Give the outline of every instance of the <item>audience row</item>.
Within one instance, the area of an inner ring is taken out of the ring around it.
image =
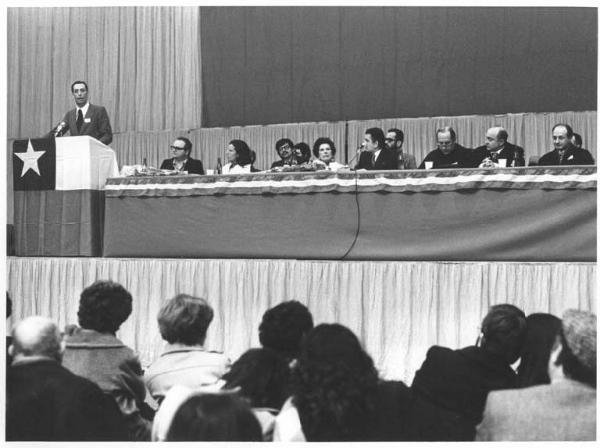
[[[382,380],[371,358],[352,331],[338,323],[315,325],[310,311],[298,301],[283,302],[266,311],[258,327],[260,348],[251,348],[232,364],[225,353],[207,350],[204,343],[215,312],[206,300],[181,293],[165,303],[158,314],[158,327],[167,347],[144,373],[136,354],[116,337],[116,332],[132,311],[132,296],[122,285],[109,281],[98,281],[81,292],[78,314],[79,326],[67,326],[63,336],[55,323],[47,317],[31,316],[15,324],[8,352],[12,364],[7,370],[6,438],[10,441],[126,440],[137,441],[436,441],[501,440],[596,440],[596,315],[585,311],[567,310],[561,318],[540,312],[527,316],[518,308],[510,304],[493,305],[481,323],[481,332],[474,345],[455,350],[438,346],[430,347],[410,386],[400,381]]]
[[[385,135],[381,128],[370,128],[365,131],[363,143],[348,165],[337,162],[335,158],[337,150],[334,143],[331,139],[323,137],[316,139],[312,149],[313,159],[309,145],[303,142],[295,144],[288,137],[276,141],[275,148],[280,159],[272,163],[270,171],[314,171],[323,170],[336,171],[353,169],[360,170],[394,170],[417,169],[415,156],[403,150],[404,132],[395,128],[389,129]],[[521,167],[526,165],[524,149],[509,142],[507,130],[497,125],[487,130],[485,144],[473,149],[463,147],[457,141],[457,135],[453,128],[446,126],[436,130],[437,148],[426,155],[418,169]],[[555,125],[552,130],[554,149],[544,155],[535,163],[546,166],[557,165],[594,165],[595,162],[590,152],[582,148],[581,135],[574,133],[569,125],[560,123]],[[221,167],[220,158],[216,170],[209,170],[209,174],[241,174],[259,171],[254,166],[256,155],[243,140],[230,140],[226,153],[227,163]],[[184,137],[177,137],[171,146],[172,157],[163,161],[160,168],[195,174],[205,174],[202,162],[191,157],[192,145],[191,141]],[[351,165],[358,156],[358,163]]]

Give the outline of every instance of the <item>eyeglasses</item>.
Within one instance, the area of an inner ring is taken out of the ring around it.
[[[388,142],[392,142],[395,140],[391,138],[386,138],[385,141]]]
[[[440,146],[449,146],[453,144],[453,142],[452,141],[448,142],[439,142],[438,140],[437,144]]]
[[[177,147],[172,145],[171,144],[170,149],[175,150],[183,150],[186,148],[181,147]]]
[[[285,144],[285,145],[279,147],[279,150],[288,149],[292,148],[291,147],[289,144]]]

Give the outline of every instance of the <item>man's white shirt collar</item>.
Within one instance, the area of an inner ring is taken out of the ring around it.
[[[90,103],[88,101],[84,106],[80,108],[78,107],[77,106],[77,110],[81,110],[84,117],[85,117],[89,108]],[[77,112],[78,114],[78,111]]]

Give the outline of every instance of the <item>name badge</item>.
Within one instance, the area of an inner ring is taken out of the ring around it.
[[[91,118],[84,118],[84,122],[86,123],[90,123],[91,122]]]

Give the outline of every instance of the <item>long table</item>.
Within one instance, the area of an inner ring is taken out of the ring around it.
[[[528,167],[520,168],[490,169],[291,173],[267,173],[219,176],[174,176],[115,178],[107,180],[104,240],[104,257],[256,258],[425,261],[432,260],[463,261],[596,261],[596,167]]]

